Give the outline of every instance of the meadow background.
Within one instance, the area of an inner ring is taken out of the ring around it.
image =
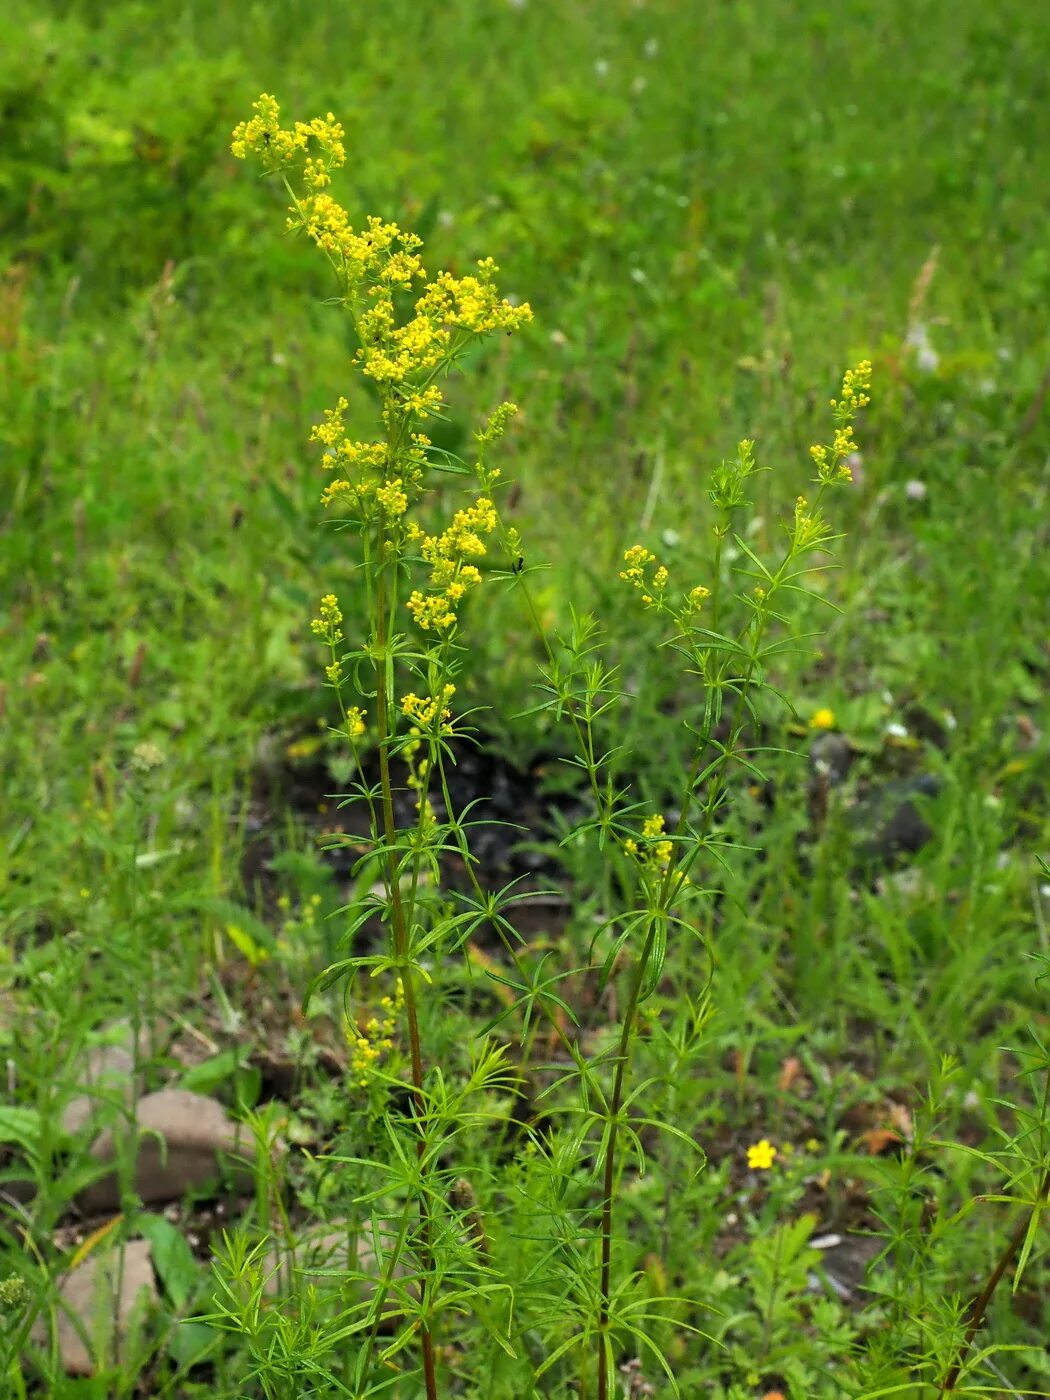
[[[243,1068],[261,1043],[302,1034],[260,949],[300,936],[324,962],[344,890],[317,837],[337,775],[326,769],[323,728],[331,707],[308,618],[330,588],[353,617],[354,573],[338,535],[318,528],[319,475],[307,431],[346,388],[349,346],[319,259],[280,232],[284,196],[229,155],[229,132],[263,90],[297,118],[332,111],[347,127],[348,160],[335,191],[353,213],[378,212],[424,235],[429,265],[461,271],[486,253],[500,264],[502,289],[532,303],[534,324],[478,362],[438,440],[455,451],[492,404],[512,396],[523,411],[500,456],[552,629],[592,608],[615,635],[638,700],[624,735],[641,788],[657,798],[691,697],[666,683],[618,574],[624,548],[642,539],[685,576],[707,550],[709,470],[745,436],[758,442],[757,541],[777,538],[777,517],[804,487],[842,367],[866,355],[876,369],[854,482],[834,503],[842,540],[820,652],[786,666],[781,682],[796,705],[773,736],[805,757],[774,761],[769,789],[752,792],[755,853],[736,862],[742,896],[722,904],[708,1070],[681,1107],[712,1160],[686,1257],[715,1259],[719,1289],[746,1313],[747,1230],[725,1232],[725,1218],[749,1213],[735,1162],[761,1136],[871,1161],[836,1171],[820,1224],[875,1227],[868,1194],[884,1156],[892,1163],[944,1054],[959,1061],[941,1132],[989,1152],[1017,1124],[999,1100],[1035,1110],[1041,1085],[1016,1078],[1028,1029],[1045,1036],[1048,885],[1034,858],[1047,849],[1048,497],[1050,22],[1030,0],[725,4],[450,0],[445,4],[7,3],[0,19],[0,1028],[10,1103],[50,1123],[73,1091],[83,1049],[148,982],[153,1005],[215,1038],[214,1007]],[[554,737],[527,709],[536,658],[510,600],[494,595],[476,614],[467,696],[484,707],[491,763],[528,773],[548,759]],[[44,1278],[62,1265],[53,1231],[67,1220],[76,1150],[54,1135],[38,1150],[36,1206],[1,1205],[0,1274],[25,1270],[27,1220]],[[1021,1291],[995,1298],[992,1335],[1029,1348],[997,1360],[1003,1395],[1048,1388],[1045,1244],[1038,1243]],[[741,1341],[730,1362],[694,1358],[693,1393],[757,1396],[784,1386],[809,1320],[802,1301],[777,1340]],[[978,1204],[945,1243],[933,1287],[968,1296],[1001,1249],[1012,1216],[1004,1204]],[[938,1157],[929,1187],[946,1214],[1001,1184],[976,1157]],[[811,743],[830,733],[847,740],[853,758],[829,817],[813,818]],[[216,1379],[148,1359],[149,1393],[227,1394]],[[799,1365],[821,1370],[842,1340],[814,1343]],[[11,1121],[7,1168],[25,1149],[26,1118]],[[153,1085],[182,1072],[169,1054],[149,1066]]]

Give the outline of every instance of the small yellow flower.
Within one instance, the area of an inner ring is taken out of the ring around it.
[[[777,1148],[766,1139],[762,1139],[756,1144],[747,1148],[747,1162],[750,1170],[767,1170],[771,1168],[777,1155]]]
[[[809,723],[810,728],[818,730],[829,730],[836,727],[836,717],[833,711],[827,707],[821,707],[811,717]]]

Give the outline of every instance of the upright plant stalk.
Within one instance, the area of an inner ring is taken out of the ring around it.
[[[660,929],[668,922],[672,905],[709,833],[724,790],[726,769],[734,756],[743,730],[769,619],[771,595],[799,575],[792,570],[799,557],[829,538],[818,509],[826,486],[842,478],[842,460],[853,448],[850,432],[841,432],[827,461],[827,449],[814,449],[820,485],[812,511],[801,497],[796,503],[790,545],[776,572],[761,571],[769,589],[755,589],[758,606],[728,648],[729,652],[709,682],[709,692],[720,697],[732,657],[751,631],[751,646],[738,690],[738,714],[717,765],[703,768],[720,705],[708,708],[685,788],[685,798],[673,837],[677,841],[685,827],[698,782],[709,776],[711,789],[691,852],[679,862],[669,861],[648,918],[644,942],[635,963],[620,1033],[610,1097],[605,1101],[600,1224],[597,1336],[597,1400],[608,1400],[611,1351],[612,1249],[618,1140],[639,1007]],[[755,468],[751,443],[742,443],[737,463],[716,474],[712,496],[723,517],[715,532],[713,590],[694,589],[690,597],[693,609],[711,595],[712,630],[720,624],[722,550],[734,508],[744,503],[742,484]],[[602,805],[589,713],[582,723],[574,702],[565,704],[583,754],[594,797]],[[656,561],[647,551],[634,549],[625,557],[632,568],[622,576],[659,594],[664,582],[642,580],[644,568]],[[867,400],[861,392],[871,368],[866,365],[848,374],[843,387],[849,417]],[[518,575],[526,606],[554,674],[556,658],[524,578]],[[511,557],[517,554],[517,536],[504,529]],[[704,630],[705,640],[718,636],[717,632]],[[675,617],[683,628],[686,612]],[[696,658],[703,672],[703,657]]]
[[[378,742],[381,784],[381,802],[386,863],[386,881],[389,891],[392,947],[401,980],[409,1042],[413,1091],[412,1101],[418,1130],[416,1150],[420,1174],[419,1208],[421,1272],[425,1278],[432,1277],[433,1268],[431,1205],[426,1185],[427,1141],[427,1117],[422,1052],[414,978],[410,962],[410,946],[400,885],[396,844],[397,831],[394,811],[389,748],[391,735],[387,669],[388,628],[384,551],[381,537],[379,551],[379,572],[376,603],[376,682]],[[424,1315],[420,1321],[420,1341],[427,1400],[437,1400],[438,1392],[432,1331]],[[428,1302],[424,1289],[423,1302]]]
[[[329,645],[328,682],[336,692],[345,735],[356,749],[356,739],[368,731],[368,717],[362,705],[346,705],[341,690],[351,680],[345,665],[370,666],[375,678],[374,717],[380,776],[378,797],[366,790],[373,842],[383,868],[390,945],[387,965],[396,969],[400,982],[409,1058],[416,1169],[405,1199],[416,1198],[420,1221],[415,1239],[422,1293],[417,1319],[427,1400],[438,1400],[435,1351],[431,1326],[436,1280],[432,1146],[435,1108],[428,1094],[420,1024],[416,892],[429,837],[423,767],[414,775],[420,794],[418,827],[407,862],[399,849],[391,761],[395,751],[408,756],[425,735],[435,742],[451,731],[449,650],[462,598],[483,580],[475,561],[487,552],[482,538],[495,527],[495,510],[487,495],[498,473],[478,474],[483,494],[456,515],[444,531],[430,536],[408,513],[425,498],[434,468],[457,471],[460,466],[433,446],[423,430],[429,417],[442,411],[444,399],[436,381],[479,338],[513,331],[532,318],[529,305],[512,306],[496,291],[492,259],[482,259],[474,273],[457,278],[443,271],[431,280],[418,254],[419,238],[372,215],[359,230],[328,192],[332,170],[345,162],[344,132],[333,115],[282,127],[277,100],[264,93],[254,104],[254,115],[234,131],[231,150],[239,159],[256,154],[267,174],[279,176],[290,199],[288,229],[310,238],[327,260],[340,286],[339,300],[353,323],[358,347],[351,364],[380,393],[382,440],[353,441],[346,428],[347,398],[340,398],[311,435],[325,447],[321,463],[332,474],[320,500],[357,529],[362,545],[371,636],[367,644],[346,652],[336,595],[326,594],[312,630]],[[428,576],[406,601],[398,598],[400,569],[414,564]],[[401,694],[394,688],[402,668],[426,680],[430,695]],[[515,408],[509,404],[496,409],[481,438],[494,442]],[[401,642],[402,606],[415,625],[418,640],[409,651]],[[373,959],[350,958],[327,970],[332,979]],[[402,864],[411,867],[411,888],[402,890]],[[408,727],[407,748],[400,748],[399,728]]]
[[[436,760],[449,807],[440,754],[444,736],[455,733],[449,703],[458,608],[465,594],[482,582],[483,539],[500,525],[490,494],[498,473],[476,463],[481,494],[440,533],[430,535],[407,513],[424,498],[433,468],[462,472],[465,464],[434,447],[419,428],[444,406],[437,380],[478,337],[515,330],[532,317],[528,306],[513,307],[495,292],[491,259],[479,263],[476,276],[427,278],[414,236],[373,216],[359,232],[327,192],[331,169],[344,163],[343,130],[331,115],[283,129],[276,100],[264,94],[232,137],[235,156],[260,155],[265,172],[282,176],[292,202],[288,227],[309,237],[324,254],[340,282],[341,300],[357,331],[356,370],[380,391],[383,441],[352,442],[346,433],[344,398],[314,431],[332,475],[322,504],[337,504],[362,537],[373,631],[369,645],[347,652],[340,649],[342,616],[335,595],[326,595],[313,628],[331,647],[327,670],[350,742],[368,730],[365,710],[342,700],[347,661],[370,662],[375,676],[375,721],[380,775],[378,812],[368,791],[376,853],[382,846],[390,960],[350,958],[327,971],[330,980],[369,961],[395,967],[400,975],[411,1068],[411,1097],[418,1170],[404,1196],[418,1198],[421,1304],[417,1317],[427,1400],[437,1400],[435,1349],[430,1323],[436,1286],[434,1165],[428,1156],[440,1105],[428,1096],[419,1019],[419,950],[439,943],[443,925],[421,925],[415,892],[424,859],[436,859],[436,821],[426,805],[427,776]],[[598,1293],[598,1400],[608,1400],[613,1358],[612,1236],[620,1128],[630,1131],[624,1114],[640,1007],[657,979],[689,869],[708,840],[743,729],[753,682],[767,653],[761,650],[773,591],[799,575],[787,572],[798,556],[827,539],[827,529],[799,498],[787,557],[774,576],[741,540],[736,541],[759,571],[747,622],[735,641],[700,626],[696,618],[708,590],[695,587],[677,612],[663,600],[667,569],[642,577],[654,557],[637,545],[622,577],[652,592],[642,600],[672,615],[709,693],[676,830],[657,842],[664,818],[648,819],[642,831],[645,853],[631,837],[623,846],[638,861],[647,901],[632,910],[625,938],[645,930],[633,967],[609,1094],[596,1070],[574,1055],[585,1083],[595,1089],[602,1108],[587,1123],[603,1122]],[[604,830],[630,830],[611,779],[600,780],[608,756],[595,754],[594,724],[613,701],[603,702],[609,673],[599,661],[585,669],[586,701],[580,713],[577,673],[559,678],[558,703],[567,705]],[[833,446],[811,449],[821,485],[848,478],[852,417],[865,401],[867,364],[846,374]],[[419,826],[409,854],[412,888],[403,891],[391,765],[395,751],[409,760],[419,797]],[[713,497],[726,513],[743,502],[742,484],[754,466],[747,442],[736,465],[716,473]],[[402,644],[397,583],[403,564],[428,570],[427,582],[403,603],[418,632],[412,651]],[[735,691],[740,704],[725,745],[714,737],[725,687]],[[482,447],[500,436],[515,407],[502,404],[477,438]],[[398,657],[403,668],[426,682],[424,697],[395,691]],[[706,792],[699,832],[687,826],[699,789]],[[297,166],[305,193],[296,195],[286,177]],[[745,658],[743,673],[727,680],[734,657]],[[723,529],[716,537],[716,573],[720,576]],[[552,668],[557,670],[552,647],[539,628]],[[428,756],[416,766],[414,756],[426,739]],[[676,858],[685,833],[692,845]],[[596,1316],[589,1308],[585,1336]]]
[[[982,1288],[971,1304],[969,1321],[955,1360],[946,1372],[938,1393],[941,1397],[954,1391],[967,1356],[978,1332],[983,1325],[995,1290],[1017,1256],[1032,1225],[1032,1221],[1050,1204],[1050,1168],[1044,1174],[1037,1195],[1030,1212],[1022,1215]]]
[[[864,406],[870,366],[865,362],[844,377],[842,401],[831,401],[839,425],[833,446],[810,449],[818,470],[819,489],[812,510],[804,497],[797,498],[788,551],[772,575],[740,540],[740,545],[767,585],[754,588],[755,612],[746,622],[715,675],[706,680],[710,697],[720,698],[733,654],[751,632],[747,662],[737,690],[738,713],[716,766],[703,767],[717,714],[707,705],[704,729],[697,744],[673,841],[679,840],[685,828],[698,783],[709,777],[711,784],[700,829],[686,858],[676,861],[671,851],[635,968],[621,1032],[608,1117],[602,1189],[597,1380],[598,1400],[608,1400],[608,1378],[610,1370],[611,1268],[617,1139],[638,1009],[661,923],[668,922],[670,909],[709,833],[724,790],[725,775],[740,740],[772,610],[770,600],[779,587],[800,576],[793,568],[798,558],[827,540],[829,533],[818,510],[826,486],[849,477],[844,461],[854,449],[850,424],[857,411]],[[722,513],[722,522],[716,527],[713,590],[693,589],[686,610],[677,613],[662,600],[668,572],[659,566],[647,576],[657,559],[638,545],[624,556],[629,567],[622,576],[642,591],[644,603],[669,612],[688,637],[695,609],[711,597],[713,626],[700,632],[708,642],[726,641],[716,632],[720,621],[722,549],[734,509],[744,503],[743,485],[755,469],[752,443],[741,442],[737,463],[723,466],[713,477],[712,500]],[[697,657],[699,672],[708,678],[703,655]]]
[[[609,1336],[615,1171],[619,1121],[631,1059],[631,1049],[639,1005],[660,924],[668,919],[664,908],[650,916],[645,940],[635,966],[621,1032],[609,1108],[603,1175],[600,1232],[599,1321],[599,1347],[597,1381],[598,1400],[608,1400]],[[699,744],[689,776],[683,808],[675,834],[684,826],[704,750]],[[714,776],[715,790],[705,807],[704,822],[699,835],[698,846],[709,833],[714,814],[719,804],[721,777],[721,773]],[[665,905],[670,898],[672,881],[679,875],[679,889],[683,877],[670,864],[660,890],[661,903]],[[735,727],[727,753],[732,754],[743,727],[741,722]],[[746,696],[751,682],[750,668],[742,692]]]

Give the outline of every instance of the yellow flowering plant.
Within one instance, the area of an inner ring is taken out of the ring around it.
[[[345,162],[344,132],[333,116],[283,126],[277,101],[265,93],[233,134],[233,155],[258,158],[265,174],[281,179],[289,200],[287,229],[315,243],[335,274],[339,302],[352,323],[358,345],[351,368],[379,393],[378,435],[357,440],[346,425],[351,402],[341,396],[312,431],[327,481],[319,497],[330,519],[357,536],[368,613],[363,637],[352,645],[337,596],[326,593],[311,628],[329,652],[325,673],[342,717],[338,729],[358,755],[366,742],[378,755],[380,783],[357,789],[370,810],[373,848],[368,859],[379,859],[386,893],[376,902],[364,901],[348,935],[379,910],[390,931],[390,946],[381,956],[344,958],[328,970],[322,986],[365,972],[394,977],[398,991],[377,1017],[348,1023],[352,1077],[359,1087],[376,1082],[400,1021],[411,1068],[411,1112],[388,1118],[415,1148],[397,1254],[416,1259],[420,1288],[405,1292],[405,1343],[417,1336],[427,1397],[438,1395],[435,1329],[443,1307],[455,1305],[455,1290],[440,1291],[443,1176],[435,1165],[445,1133],[459,1129],[470,1098],[485,1097],[508,1078],[501,1045],[481,1045],[456,1108],[438,1106],[439,1084],[427,1075],[419,1002],[434,952],[450,951],[492,912],[487,902],[467,921],[451,919],[434,892],[438,852],[451,838],[463,841],[462,826],[437,823],[428,792],[442,786],[446,812],[452,813],[444,767],[459,723],[453,712],[461,608],[478,586],[498,518],[491,494],[500,473],[485,464],[486,449],[502,435],[516,407],[502,403],[476,436],[477,454],[472,467],[435,449],[425,429],[445,407],[441,382],[471,346],[490,335],[515,332],[532,318],[528,305],[513,306],[496,290],[496,264],[484,258],[468,276],[429,275],[420,256],[421,240],[397,225],[374,217],[357,227],[329,191],[333,172]],[[473,478],[472,497],[442,529],[428,530],[415,516],[438,472]],[[353,1370],[361,1394],[381,1367],[375,1329],[387,1295],[380,1290],[347,1329],[362,1340]],[[394,761],[401,759],[417,796],[415,828],[401,831],[396,823]]]
[[[508,1366],[514,1393],[532,1393],[576,1354],[599,1400],[614,1393],[618,1347],[628,1338],[650,1350],[677,1394],[673,1370],[654,1339],[666,1300],[644,1291],[616,1252],[618,1199],[628,1162],[644,1167],[641,1128],[656,1128],[695,1151],[693,1139],[671,1121],[655,1121],[640,1105],[650,1083],[632,1084],[633,1051],[659,1018],[646,1005],[658,990],[670,940],[698,939],[706,952],[700,858],[716,854],[733,774],[758,772],[748,724],[769,669],[791,638],[782,634],[783,608],[832,537],[822,512],[825,492],[848,477],[854,419],[867,402],[870,364],[849,371],[833,407],[834,442],[812,449],[816,492],[795,502],[780,559],[765,563],[733,526],[757,467],[750,441],[712,474],[710,496],[715,516],[708,577],[682,585],[643,542],[626,550],[620,578],[667,628],[666,640],[703,700],[687,722],[693,753],[672,818],[650,809],[620,785],[615,760],[617,715],[626,701],[595,619],[577,615],[566,638],[551,637],[534,600],[519,535],[498,509],[499,472],[487,459],[517,410],[503,402],[476,433],[472,464],[438,451],[427,434],[428,421],[443,412],[445,376],[477,341],[524,327],[532,312],[499,296],[491,258],[463,277],[427,273],[417,236],[375,216],[357,226],[330,193],[333,172],[345,162],[344,131],[332,115],[285,126],[275,99],[264,94],[233,134],[233,152],[282,182],[289,198],[287,229],[313,242],[327,261],[357,341],[350,368],[379,398],[375,436],[353,437],[350,398],[341,396],[313,431],[326,481],[319,498],[330,519],[354,536],[367,611],[354,638],[335,594],[324,594],[312,628],[328,654],[324,669],[343,736],[360,764],[366,747],[377,756],[379,782],[356,784],[372,826],[367,861],[382,869],[382,887],[349,912],[348,940],[378,913],[390,937],[385,950],[337,960],[318,983],[325,988],[368,974],[398,987],[374,1018],[347,1024],[353,1084],[384,1087],[388,1160],[368,1162],[384,1183],[363,1200],[396,1215],[374,1234],[396,1241],[373,1275],[359,1273],[372,1289],[333,1324],[321,1348],[354,1343],[345,1393],[360,1397],[389,1391],[391,1365],[420,1377],[428,1400],[446,1391],[440,1340],[467,1314],[493,1344],[487,1374]],[[591,809],[572,836],[595,844],[618,905],[598,921],[590,957],[599,992],[618,984],[618,1025],[611,1040],[585,1055],[560,986],[571,970],[523,957],[512,918],[517,892],[483,890],[468,841],[470,824],[452,801],[447,773],[468,718],[455,709],[468,597],[484,585],[493,574],[519,592],[542,649],[541,705],[570,725]],[[468,1067],[457,1077],[431,1054],[427,1001],[439,964],[485,927],[502,943],[504,962],[488,969],[503,1009],[471,1047]],[[544,1032],[561,1057],[553,1089],[568,1099],[548,1111],[565,1130],[511,1120],[517,1080],[504,1023],[519,1025],[522,1074]],[[486,1123],[521,1140],[520,1160],[484,1197],[463,1175],[457,1152]],[[469,486],[469,497],[439,528],[429,524],[428,493],[448,473]],[[440,890],[442,852],[460,854],[470,889],[453,898]],[[708,1000],[705,986],[691,992],[691,1027],[676,1053],[685,1074]],[[415,797],[413,824],[399,827],[395,814],[398,762]],[[398,1039],[410,1064],[407,1086],[384,1066]],[[770,1168],[775,1150],[763,1141],[748,1154],[760,1171]],[[500,1215],[519,1258],[500,1254]]]

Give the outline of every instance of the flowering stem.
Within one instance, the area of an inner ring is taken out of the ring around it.
[[[722,764],[712,776],[711,791],[703,813],[703,819],[690,858],[677,868],[673,860],[669,863],[658,894],[658,907],[651,912],[646,935],[633,975],[621,1031],[609,1109],[603,1173],[599,1299],[598,1400],[608,1400],[609,1334],[612,1236],[615,1165],[619,1120],[630,1061],[631,1044],[641,997],[658,928],[672,900],[686,878],[688,869],[708,834],[720,802],[726,767],[734,754],[747,714],[747,698],[754,681],[758,652],[769,613],[761,613],[756,620],[752,654],[742,680],[738,712]],[[684,829],[710,736],[704,736],[696,748],[685,790],[686,795],[674,833],[676,838]],[[778,581],[794,555],[791,549],[774,578]],[[716,536],[716,561],[720,558],[722,536]]]
[[[390,764],[390,701],[387,659],[388,631],[388,605],[385,585],[384,540],[380,538],[378,581],[376,595],[376,678],[378,745],[380,768],[383,833],[387,869],[393,949],[401,977],[409,1039],[413,1090],[412,1101],[419,1132],[416,1148],[421,1180],[419,1198],[421,1271],[425,1280],[433,1271],[432,1237],[429,1198],[425,1188],[426,1158],[426,1106],[423,1082],[423,1069],[415,986],[409,959],[409,940],[400,886],[396,846],[396,832]],[[419,1325],[427,1400],[438,1400],[433,1338],[425,1317]],[[427,1302],[424,1287],[423,1304]]]
[[[608,1400],[609,1306],[611,1286],[612,1219],[616,1153],[619,1119],[630,1056],[631,1039],[643,984],[654,944],[659,918],[654,916],[650,919],[646,938],[636,965],[621,1031],[609,1109],[603,1173],[599,1294],[599,1340],[597,1386],[598,1400]]]

